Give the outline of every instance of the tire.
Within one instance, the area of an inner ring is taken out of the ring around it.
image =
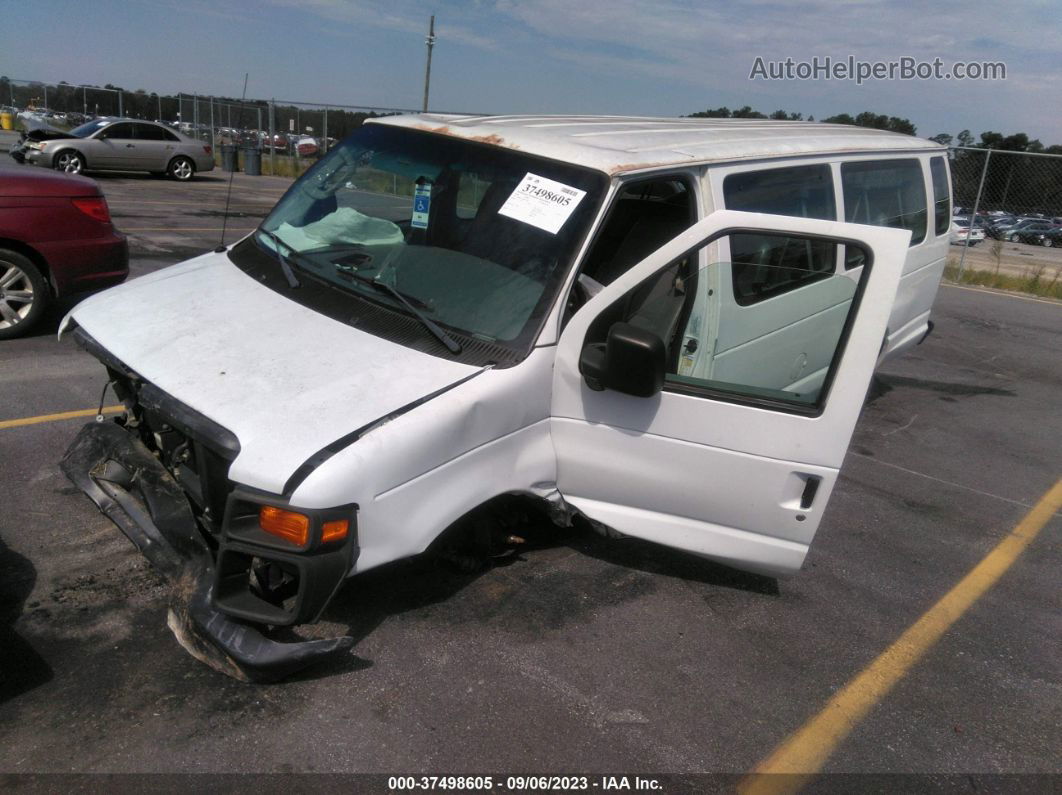
[[[1053,246],[1054,244],[1052,239],[1045,236],[1042,240],[1042,245],[1049,248]]]
[[[171,178],[180,181],[189,181],[194,176],[195,168],[193,161],[186,157],[180,156],[173,159],[170,163],[167,172]]]
[[[40,318],[46,308],[50,295],[47,281],[37,266],[23,255],[11,250],[0,248],[0,340],[13,338],[27,333]]]
[[[1011,234],[1008,238],[1009,241],[1013,243],[1019,242],[1019,236],[1016,234]]]
[[[55,170],[73,174],[80,174],[85,168],[85,160],[83,155],[76,150],[68,149],[63,150],[56,154],[53,160],[53,166]]]

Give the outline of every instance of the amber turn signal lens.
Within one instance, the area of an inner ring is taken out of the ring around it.
[[[306,515],[267,505],[261,507],[259,514],[259,523],[262,530],[270,534],[300,546],[306,545],[309,539],[310,521]]]
[[[347,536],[349,525],[349,521],[345,519],[325,522],[322,528],[322,541],[324,543],[341,540]]]

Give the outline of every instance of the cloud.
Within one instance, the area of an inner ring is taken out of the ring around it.
[[[266,0],[270,5],[295,9],[303,13],[320,17],[331,21],[402,32],[426,37],[429,12],[423,3],[404,0],[361,2],[354,0]],[[441,21],[436,26],[436,34],[441,40],[465,45],[488,51],[496,51],[500,45],[495,39],[488,35],[477,33],[467,26]]]
[[[919,11],[903,0],[747,0],[741,3],[708,3],[697,0],[464,0],[265,0],[270,4],[327,21],[337,34],[350,29],[387,30],[409,35],[411,43],[423,41],[429,13],[437,13],[438,48],[463,49],[464,64],[496,74],[496,95],[519,106],[521,97],[549,94],[542,87],[510,84],[520,65],[546,58],[579,73],[569,82],[594,86],[594,101],[619,108],[654,107],[653,99],[622,96],[631,84],[660,86],[656,107],[689,102],[761,103],[805,110],[823,104],[838,110],[866,107],[907,116],[939,116],[946,107],[956,119],[1010,117],[1015,124],[1054,117],[1054,110],[1028,108],[1030,97],[1061,80],[1056,43],[1062,33],[1062,15],[1051,13],[1048,0],[1017,0],[1003,14],[975,8],[974,24],[950,23],[936,11]],[[782,83],[747,80],[754,58],[808,60],[816,56],[843,59],[851,55],[860,60],[894,60],[907,55],[927,60],[939,57],[944,61],[1005,60],[1008,68],[1007,92],[998,91],[1000,83],[874,81],[863,86],[826,80]],[[553,86],[559,102],[573,103],[571,87]]]

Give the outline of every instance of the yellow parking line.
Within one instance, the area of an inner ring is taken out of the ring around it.
[[[5,429],[77,418],[92,417],[99,413],[97,409],[84,409],[44,415],[0,421],[0,430]],[[107,414],[120,412],[126,410],[122,404],[103,407],[102,413]]]
[[[833,697],[819,713],[789,737],[739,784],[741,795],[760,795],[797,792],[815,776],[839,745],[868,713],[944,634],[1011,566],[1062,506],[1062,480],[1059,480],[1008,535],[969,573],[886,650]]]

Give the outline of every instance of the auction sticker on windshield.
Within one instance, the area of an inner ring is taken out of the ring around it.
[[[499,214],[534,226],[554,234],[558,232],[586,194],[585,191],[528,172],[500,209]]]

